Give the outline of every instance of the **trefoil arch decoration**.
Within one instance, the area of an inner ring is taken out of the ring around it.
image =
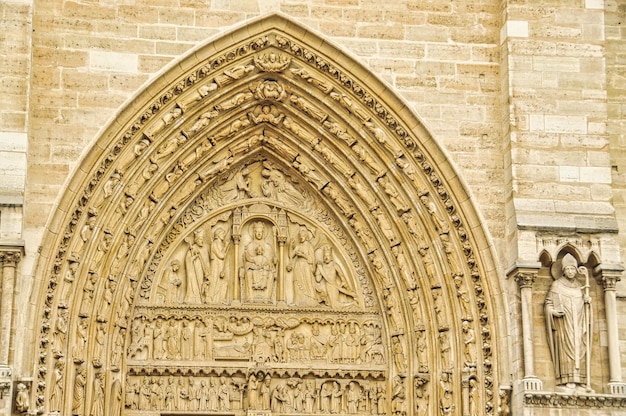
[[[101,135],[71,186],[81,194],[64,196],[67,213],[58,212],[53,222],[62,229],[45,237],[53,250],[49,261],[42,257],[38,270],[48,278],[41,294],[41,325],[37,340],[36,405],[40,412],[81,415],[107,413],[112,415],[169,412],[242,414],[249,411],[298,414],[428,414],[436,409],[483,408],[491,415],[497,406],[501,359],[496,316],[498,287],[487,240],[461,183],[438,147],[415,116],[368,71],[327,42],[279,14],[257,20],[199,48],[164,73],[126,107]]]

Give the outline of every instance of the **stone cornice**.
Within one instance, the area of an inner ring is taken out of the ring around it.
[[[567,408],[590,409],[614,409],[626,407],[626,396],[622,395],[592,394],[568,394],[552,392],[538,392],[536,393],[528,393],[524,394],[524,405],[531,407],[552,408]]]

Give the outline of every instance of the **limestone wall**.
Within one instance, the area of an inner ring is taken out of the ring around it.
[[[626,140],[624,136],[624,72],[625,6],[624,1],[543,1],[540,5],[496,0],[471,1],[283,0],[107,0],[5,0],[0,3],[0,20],[5,40],[0,48],[0,243],[26,246],[15,291],[15,303],[19,305],[35,302],[31,295],[40,281],[34,270],[43,232],[70,175],[75,174],[83,153],[94,143],[100,130],[114,121],[119,108],[168,65],[202,42],[259,15],[279,11],[329,38],[391,85],[419,116],[437,142],[449,154],[484,220],[498,258],[503,297],[511,308],[500,313],[508,327],[516,371],[513,380],[523,377],[522,336],[518,286],[505,273],[518,262],[536,262],[544,240],[590,240],[602,247],[602,261],[618,265],[626,255],[626,236],[615,232],[626,225]],[[37,318],[30,314],[12,314],[15,339],[27,338]],[[10,361],[23,376],[31,371],[29,354],[12,347]],[[537,369],[551,364],[542,333],[536,333]],[[549,282],[544,275],[533,296],[536,306],[541,303]],[[598,337],[598,357],[607,366],[605,330]],[[623,286],[618,284],[618,311],[624,312]],[[538,305],[534,310],[537,327],[543,324]],[[622,349],[626,352],[626,337],[620,325]],[[549,370],[537,375],[550,378]],[[608,374],[597,374],[605,382]]]

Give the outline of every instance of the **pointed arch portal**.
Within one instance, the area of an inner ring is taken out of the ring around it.
[[[329,42],[278,14],[254,21],[197,49],[165,72],[128,104],[102,133],[73,178],[54,218],[37,271],[45,283],[40,295],[37,376],[37,406],[41,412],[77,415],[230,414],[445,414],[474,406],[493,415],[501,373],[498,314],[499,289],[487,238],[464,188],[444,155],[415,115],[376,77]]]

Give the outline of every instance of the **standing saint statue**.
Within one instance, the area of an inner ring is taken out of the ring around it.
[[[584,266],[579,267],[575,258],[571,254],[566,254],[561,261],[561,273],[552,284],[544,302],[546,319],[547,337],[551,356],[554,364],[556,385],[564,385],[568,388],[574,388],[578,385],[588,383],[588,364],[590,343],[589,341],[591,316],[590,315],[590,299],[588,293],[588,272]],[[577,278],[579,274],[587,278],[584,286]]]
[[[251,228],[252,240],[246,245],[244,253],[245,276],[245,284],[248,291],[248,298],[252,301],[257,301],[266,302],[271,300],[272,293],[276,276],[276,268],[277,260],[275,254],[274,245],[266,242],[266,229],[265,224],[261,221],[256,221]]]
[[[209,266],[209,253],[204,241],[204,234],[202,230],[196,230],[193,235],[193,239],[187,238],[186,240],[189,245],[185,258],[186,286],[185,303],[197,304],[201,302],[201,289],[205,280],[208,276]]]
[[[315,291],[314,284],[314,274],[315,253],[314,248],[311,242],[311,234],[305,227],[301,227],[298,233],[297,239],[292,240],[290,244],[290,253],[291,263],[287,269],[292,271],[293,281],[293,303],[299,306],[314,306],[319,304]]]
[[[210,292],[209,301],[215,303],[227,303],[228,281],[226,277],[224,268],[226,255],[229,248],[229,244],[225,242],[226,231],[221,227],[217,227],[214,231],[214,238],[211,245],[210,256],[210,271],[209,275],[210,285]]]

